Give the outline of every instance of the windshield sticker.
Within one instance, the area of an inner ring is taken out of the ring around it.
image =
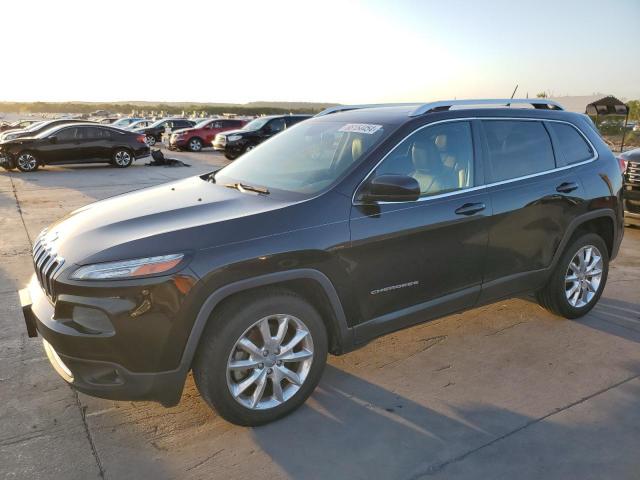
[[[338,130],[341,132],[347,132],[368,134],[370,135],[375,133],[382,128],[383,125],[354,123],[355,124],[346,124]]]

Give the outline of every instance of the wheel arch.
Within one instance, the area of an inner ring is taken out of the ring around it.
[[[353,348],[353,332],[348,326],[343,308],[334,286],[327,276],[315,269],[296,269],[262,275],[238,281],[224,286],[214,291],[205,299],[198,312],[182,356],[181,367],[186,374],[191,366],[203,332],[213,313],[224,301],[232,297],[266,287],[279,287],[291,290],[304,298],[317,308],[325,323],[330,342],[330,352],[337,354],[347,352]]]
[[[600,209],[586,213],[575,218],[567,228],[566,232],[555,253],[551,266],[554,268],[566,248],[572,240],[585,233],[595,233],[601,236],[607,246],[610,260],[616,257],[619,245],[619,234],[616,229],[616,216],[613,210],[609,209]]]

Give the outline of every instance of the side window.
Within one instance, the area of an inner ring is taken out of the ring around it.
[[[78,127],[78,133],[80,138],[85,139],[96,139],[100,137],[100,133],[102,129],[97,128],[93,127]]]
[[[65,128],[67,129],[60,130],[56,135],[58,141],[68,141],[75,140],[77,136],[77,128]]]
[[[567,124],[554,122],[548,122],[547,125],[554,134],[559,145],[559,150],[563,158],[562,165],[568,165],[588,160],[593,158],[594,154],[593,150],[580,133],[573,127]]]
[[[551,170],[556,167],[550,136],[542,123],[537,121],[497,120],[483,120],[483,124],[488,150],[488,159],[490,174],[492,182],[502,181]]]
[[[212,124],[212,128],[216,128],[216,129],[224,127],[223,126],[223,122],[217,121]]]
[[[285,122],[284,118],[278,118],[270,121],[267,125],[267,130],[271,133],[276,133],[281,131],[284,130],[285,126]]]
[[[108,139],[112,138],[115,134],[115,132],[111,130],[102,128],[99,128],[97,134],[98,132],[98,137],[102,139]]]
[[[430,196],[471,187],[474,183],[473,141],[470,123],[461,121],[444,123],[426,127],[417,131],[394,148],[389,155],[375,171],[375,175],[390,174],[406,175],[415,178],[419,183],[422,196]]]

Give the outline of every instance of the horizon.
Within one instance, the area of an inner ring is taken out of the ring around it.
[[[10,3],[3,6],[5,28],[2,38],[22,40],[6,49],[3,60],[16,74],[3,76],[0,102],[27,102],[241,104],[257,102],[330,103],[366,103],[415,102],[449,98],[507,98],[518,84],[517,97],[533,97],[542,90],[555,96],[589,96],[595,91],[628,99],[640,99],[640,64],[626,61],[630,56],[618,31],[602,32],[603,8],[596,0],[556,2],[545,0],[514,5],[505,0],[469,4],[461,0],[451,0],[444,9],[438,2],[407,0],[393,3],[331,0],[312,7],[287,0],[275,7],[255,1],[245,3],[242,23],[215,21],[226,8],[232,17],[236,9],[233,2],[200,3],[188,0],[179,6],[165,0],[154,2],[152,11],[146,2],[113,1],[95,13],[77,0],[64,0],[54,3]],[[632,25],[640,23],[640,3],[632,0],[618,0],[605,7]],[[191,26],[174,22],[167,11],[197,9]],[[130,33],[134,20],[140,20],[141,33]],[[24,19],[29,18],[30,32],[24,37]],[[46,44],[43,55],[27,56],[23,51],[41,52]],[[257,100],[265,98],[287,98],[296,100]],[[119,29],[123,17],[130,23]],[[62,16],[61,11],[79,14]]]

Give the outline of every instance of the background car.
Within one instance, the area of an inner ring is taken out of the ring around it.
[[[200,151],[203,147],[211,144],[217,134],[226,131],[242,128],[248,121],[241,119],[216,118],[214,119],[207,119],[200,122],[191,128],[175,130],[170,136],[169,145],[169,149],[188,149],[191,151]]]
[[[625,223],[633,225],[640,226],[640,148],[630,150],[618,155],[618,159],[621,163],[624,173],[624,178],[623,201],[625,213]]]
[[[6,169],[17,168],[24,172],[35,171],[40,166],[52,164],[95,163],[107,162],[121,169],[130,166],[135,159],[141,158],[149,155],[150,149],[146,144],[144,135],[92,123],[79,123],[77,124],[65,124],[45,130],[33,137],[17,138],[0,144],[0,164]]]
[[[148,145],[153,146],[162,139],[162,134],[166,131],[173,131],[177,129],[182,129],[192,127],[197,123],[194,121],[182,118],[163,118],[144,128],[138,128],[132,131],[136,133],[140,133],[145,135]]]
[[[266,116],[258,118],[245,125],[242,129],[230,131],[216,135],[213,144],[214,150],[223,151],[226,158],[233,160],[248,151],[254,148],[264,141],[291,126],[301,121],[308,119],[312,115],[279,115],[277,116]]]
[[[11,140],[18,138],[35,136],[44,131],[56,126],[69,123],[74,123],[85,122],[87,121],[72,119],[54,119],[36,123],[25,129],[5,132],[0,135],[0,142]]]
[[[12,130],[16,130],[28,128],[34,124],[41,122],[41,119],[30,119],[26,120],[21,120],[14,122],[3,122],[0,126],[0,132]]]
[[[134,130],[138,128],[145,128],[151,125],[154,121],[147,119],[142,119],[134,122],[130,124],[125,127],[122,127],[126,130]]]
[[[111,124],[112,127],[121,128],[125,128],[134,123],[143,119],[139,117],[124,117],[119,119],[112,123]]]

